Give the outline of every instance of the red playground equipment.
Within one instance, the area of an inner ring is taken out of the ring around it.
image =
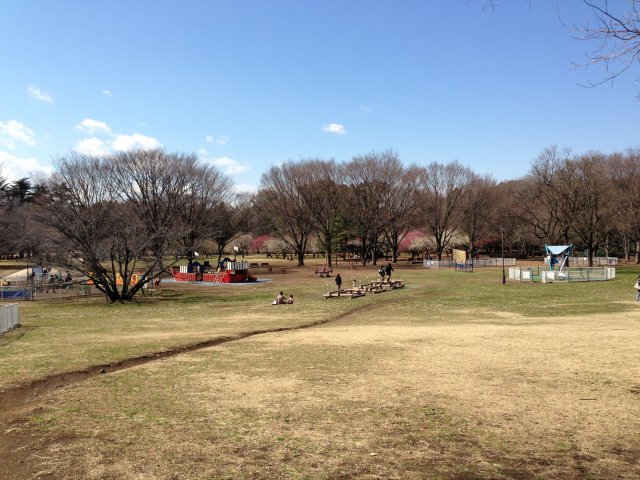
[[[236,283],[257,281],[257,278],[249,274],[249,264],[243,261],[237,262],[225,257],[218,265],[216,269],[211,270],[208,263],[202,264],[196,261],[189,265],[171,267],[171,273],[175,280],[181,282],[198,282],[221,283]]]

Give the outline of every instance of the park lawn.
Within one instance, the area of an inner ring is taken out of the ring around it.
[[[241,286],[189,287],[173,284],[163,288],[159,296],[142,298],[129,304],[108,304],[100,297],[66,303],[40,301],[20,303],[20,317],[22,328],[0,336],[0,387],[22,383],[60,372],[80,370],[89,366],[107,364],[146,354],[226,336],[281,327],[291,327],[324,319],[327,314],[327,305],[322,302],[323,287],[315,284],[294,286],[298,304],[277,307],[270,304],[280,287],[270,282]],[[358,305],[342,303],[332,305],[331,314],[338,314]]]
[[[50,392],[24,413],[25,427],[39,434],[38,471],[53,478],[184,479],[290,478],[541,479],[634,478],[640,475],[640,444],[637,434],[640,423],[640,382],[636,367],[640,359],[640,309],[632,302],[634,271],[621,271],[615,281],[585,284],[501,284],[501,271],[480,269],[473,273],[397,269],[396,276],[408,281],[405,289],[357,299],[322,300],[323,284],[304,276],[287,280],[286,289],[296,288],[298,303],[292,307],[270,307],[274,285],[225,292],[167,292],[168,300],[143,302],[133,305],[82,304],[29,311],[28,334],[41,330],[41,337],[20,336],[0,348],[13,350],[7,361],[16,362],[23,348],[34,353],[53,339],[74,338],[52,353],[48,367],[27,360],[25,369],[32,377],[82,364],[230,333],[337,318],[333,322],[302,330],[268,333],[97,377]],[[1,371],[5,383],[17,381],[13,373]],[[365,278],[368,272],[356,271],[351,275]],[[115,326],[103,327],[114,317]]]

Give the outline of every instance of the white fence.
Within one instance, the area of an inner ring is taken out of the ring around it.
[[[474,268],[487,267],[501,267],[503,264],[503,258],[486,258],[484,259],[474,259],[473,261],[469,259],[466,261],[466,265],[473,266]],[[453,260],[433,260],[423,259],[423,268],[453,268],[457,266]],[[516,258],[504,258],[504,266],[516,266]]]
[[[510,280],[521,281],[528,281],[532,282],[534,278],[534,272],[530,269],[517,268],[513,267],[508,269],[508,277]]]
[[[614,279],[616,275],[616,269],[612,267],[587,267],[585,268],[570,268],[563,271],[543,271],[541,274],[541,279],[542,283],[548,283],[556,281],[562,282],[601,281]]]
[[[19,320],[19,308],[18,304],[11,304],[7,305],[0,306],[0,335],[6,331],[16,327],[20,325]]]
[[[618,257],[593,257],[593,266],[618,265]],[[569,266],[583,265],[588,266],[588,257],[569,257]]]
[[[515,267],[509,268],[508,275],[509,280],[531,282],[539,280],[543,283],[559,282],[604,281],[616,278],[616,269],[613,267],[587,267],[567,268],[562,271],[553,271],[538,267],[530,267],[520,268]]]

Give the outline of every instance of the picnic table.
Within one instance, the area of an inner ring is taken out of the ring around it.
[[[333,270],[330,266],[329,268],[324,267],[321,269],[316,269],[314,273],[320,277],[323,278],[331,277],[331,272],[332,274]]]
[[[356,288],[350,289],[334,291],[328,293],[323,295],[325,299],[334,298],[346,297],[351,298],[356,298],[361,297],[366,295],[366,293],[363,289]]]

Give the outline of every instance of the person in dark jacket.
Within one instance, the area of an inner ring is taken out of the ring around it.
[[[387,280],[387,282],[390,282],[391,278],[391,275],[394,270],[391,264],[390,262],[385,269]]]

